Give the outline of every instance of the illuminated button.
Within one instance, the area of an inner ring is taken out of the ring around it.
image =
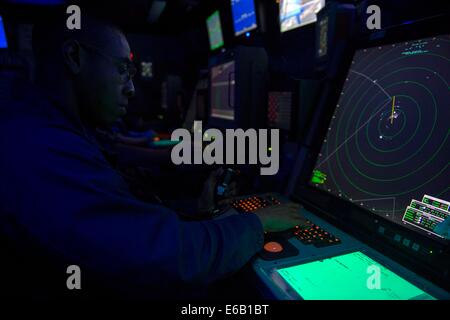
[[[269,251],[267,252],[277,253],[282,251],[283,249],[283,247],[277,242],[269,242],[264,245],[264,250]]]

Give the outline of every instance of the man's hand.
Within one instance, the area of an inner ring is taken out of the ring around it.
[[[447,217],[444,221],[440,223],[434,228],[434,232],[441,235],[442,236],[446,239],[450,239],[450,217]]]
[[[272,206],[257,210],[255,213],[260,219],[264,229],[264,231],[271,232],[278,232],[286,230],[294,227],[298,225],[303,226],[307,225],[306,219],[300,215],[299,208],[300,210],[300,205],[295,203],[287,203],[289,204],[284,204]]]

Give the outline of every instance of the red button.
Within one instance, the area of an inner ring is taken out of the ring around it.
[[[269,242],[264,245],[264,250],[269,251],[267,252],[277,253],[282,251],[283,249],[283,247],[277,242]]]

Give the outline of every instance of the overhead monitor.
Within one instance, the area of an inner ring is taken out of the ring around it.
[[[210,114],[212,118],[216,118],[233,121],[235,117],[235,112],[234,108],[235,100],[235,61],[230,61],[223,64],[215,66],[211,68],[211,82],[210,105]]]
[[[335,196],[351,202],[370,212],[432,238],[442,239],[434,230],[435,226],[450,215],[449,159],[450,147],[448,84],[450,80],[450,35],[442,35],[433,37],[363,49],[356,51],[319,154],[309,184]]]
[[[6,33],[4,27],[2,16],[0,16],[0,49],[3,48],[7,48],[8,46],[6,37]]]
[[[253,30],[257,28],[257,23],[254,2],[253,0],[231,0],[233,19],[234,24],[235,36],[238,36],[249,31]]]
[[[317,18],[316,17],[317,12],[323,8],[325,4],[325,0],[281,0],[279,6],[279,12],[280,26],[281,32],[287,31],[315,22]]]
[[[217,49],[223,46],[224,44],[219,11],[215,11],[212,15],[207,18],[207,28],[209,39],[210,45],[210,49],[213,50]]]

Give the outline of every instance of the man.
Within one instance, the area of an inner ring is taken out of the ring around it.
[[[83,15],[81,31],[66,30],[64,19],[55,19],[35,28],[33,43],[36,53],[38,90],[29,87],[18,100],[3,101],[0,120],[0,214],[2,233],[21,248],[33,247],[33,252],[41,252],[58,266],[54,272],[61,272],[60,267],[72,264],[80,267],[84,288],[90,288],[89,278],[118,290],[158,297],[171,296],[185,289],[205,285],[239,270],[263,247],[263,231],[278,231],[290,228],[301,222],[297,206],[280,206],[277,213],[262,210],[256,214],[236,215],[220,219],[197,222],[182,221],[175,213],[166,208],[142,202],[133,197],[122,179],[105,160],[91,134],[96,127],[111,125],[119,117],[125,114],[129,98],[135,93],[132,78],[134,71],[129,57],[130,49],[125,36],[116,28],[103,21]],[[67,291],[65,282],[54,285],[59,289]],[[39,265],[39,254],[36,258],[32,270]],[[36,273],[32,277],[39,278],[40,274]]]

